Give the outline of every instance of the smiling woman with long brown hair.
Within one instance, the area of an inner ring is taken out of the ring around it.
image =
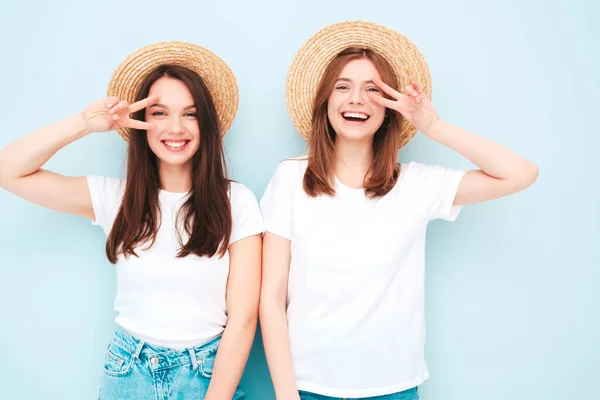
[[[424,356],[425,336],[424,300],[425,234],[428,223],[435,219],[455,220],[462,205],[488,201],[523,190],[537,179],[536,165],[502,146],[442,121],[430,103],[431,83],[426,62],[416,47],[405,37],[386,27],[369,22],[353,21],[330,25],[312,36],[297,54],[288,73],[287,88],[288,111],[300,133],[308,140],[308,156],[280,162],[260,202],[265,226],[260,316],[264,346],[278,399],[329,400],[344,398],[365,398],[381,400],[417,400],[417,388],[429,375]],[[414,162],[397,163],[398,152],[418,131],[466,157],[479,168],[467,171]]]
[[[262,221],[256,198],[246,186],[227,179],[222,138],[232,123],[238,104],[236,81],[228,66],[214,54],[199,46],[180,42],[163,42],[144,47],[131,54],[117,68],[109,85],[109,96],[95,102],[71,117],[27,135],[0,151],[0,185],[20,197],[57,211],[83,216],[102,228],[107,233],[106,256],[116,266],[117,290],[114,304],[117,328],[106,353],[100,391],[100,399],[203,398],[209,399],[244,398],[243,392],[237,388],[252,344],[257,320],[260,279]],[[127,171],[125,180],[98,176],[68,177],[44,170],[42,166],[61,148],[91,133],[115,130],[128,142]]]

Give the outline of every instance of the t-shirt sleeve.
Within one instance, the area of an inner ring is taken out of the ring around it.
[[[230,245],[237,241],[253,235],[264,233],[264,228],[261,214],[257,199],[253,192],[245,186],[239,183],[231,182],[231,199],[232,221],[232,230],[230,238]]]
[[[295,166],[289,161],[284,161],[279,164],[274,174],[269,182],[260,202],[261,210],[265,226],[265,230],[287,239],[291,240],[292,226],[292,195],[289,185],[290,175],[293,171],[289,168]]]
[[[87,176],[88,187],[92,202],[95,218],[91,223],[101,226],[105,233],[109,234],[119,209],[124,191],[124,182],[118,179],[100,176]]]
[[[425,214],[429,220],[441,219],[449,221],[455,221],[463,206],[454,206],[453,204],[460,182],[467,170],[447,168],[437,165],[433,166],[413,162],[409,164],[417,190],[418,201],[425,209]]]

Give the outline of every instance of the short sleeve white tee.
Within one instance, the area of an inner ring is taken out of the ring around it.
[[[290,343],[296,382],[299,389],[333,397],[372,397],[401,391],[421,384],[429,376],[424,355],[425,338],[424,297],[425,235],[429,221],[440,218],[453,222],[461,208],[452,204],[464,171],[415,163],[402,164],[400,176],[394,188],[383,197],[372,199],[365,197],[364,190],[349,188],[336,179],[336,195],[311,198],[304,192],[302,185],[307,163],[306,158],[281,161],[268,185],[260,204],[266,231],[291,240],[291,258],[288,286],[287,313]]]
[[[182,348],[201,345],[221,335],[227,322],[226,303],[226,286],[229,270],[229,255],[227,251],[224,256],[202,257],[191,255],[181,258],[176,257],[181,247],[176,231],[175,219],[180,208],[187,198],[188,194],[167,192],[161,190],[159,194],[162,222],[154,244],[147,250],[135,249],[139,257],[131,256],[127,258],[120,254],[116,266],[116,294],[114,304],[116,315],[115,322],[131,334],[151,344],[173,348]],[[263,224],[256,196],[242,184],[231,182],[229,195],[232,214],[232,228],[230,244],[247,237],[263,233]],[[96,219],[93,223],[101,226],[106,234],[110,233],[124,194],[125,182],[117,179],[90,175],[87,180]]]

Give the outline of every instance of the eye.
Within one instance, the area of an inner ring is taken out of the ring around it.
[[[380,90],[376,87],[370,87],[366,89],[368,90],[366,91],[375,92],[380,92]]]
[[[185,114],[184,115],[184,116],[194,118],[196,118],[197,114],[194,112],[189,112]]]
[[[162,111],[155,111],[150,115],[155,116],[162,116],[167,115]]]
[[[338,85],[337,87],[336,85],[336,90],[347,90],[350,88],[346,85]]]

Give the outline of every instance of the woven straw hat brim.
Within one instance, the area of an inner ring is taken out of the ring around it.
[[[235,76],[227,64],[220,58],[212,52],[200,46],[187,42],[169,41],[156,43],[140,48],[127,56],[114,71],[108,86],[107,95],[117,97],[130,103],[135,102],[135,98],[142,82],[153,70],[162,65],[167,64],[185,67],[197,73],[205,82],[212,96],[218,117],[221,134],[225,135],[231,126],[238,108],[239,100],[238,88]],[[129,128],[118,128],[117,132],[123,139],[127,141],[131,132]]]
[[[313,105],[319,84],[326,69],[334,58],[341,52],[350,47],[366,48],[372,50],[382,56],[392,67],[397,77],[399,91],[404,93],[404,87],[414,81],[418,82],[430,100],[432,92],[430,71],[424,57],[414,43],[404,36],[394,30],[382,25],[366,21],[345,21],[330,25],[320,30],[308,39],[296,54],[289,69],[286,81],[286,100],[288,112],[291,117],[293,123],[301,135],[308,141],[311,128]],[[404,119],[401,125],[401,146],[405,145],[413,138],[417,131],[415,127]]]

